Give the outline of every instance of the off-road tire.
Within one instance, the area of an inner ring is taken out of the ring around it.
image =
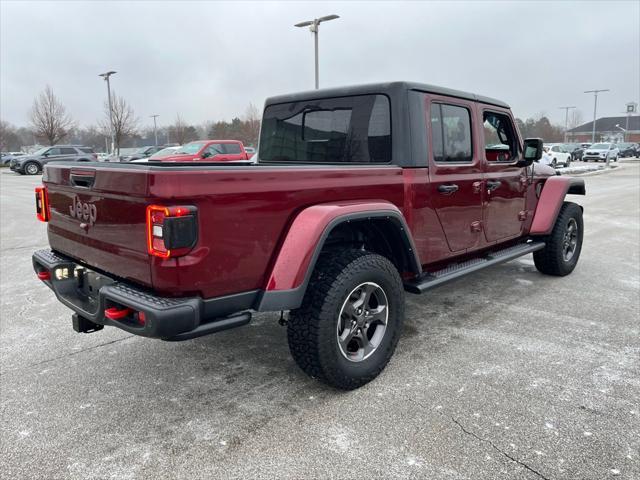
[[[23,169],[24,174],[29,175],[36,175],[40,173],[41,169],[38,163],[30,161],[24,164]],[[35,169],[29,167],[32,167],[35,166]]]
[[[544,237],[545,244],[545,248],[537,251],[533,253],[534,263],[539,272],[549,275],[560,276],[565,276],[571,273],[574,269],[580,256],[583,239],[583,219],[582,210],[580,206],[572,202],[564,202],[556,219],[556,222],[550,235]],[[569,260],[565,260],[564,255],[564,246],[565,234],[572,218],[577,226],[577,242],[573,255]]]
[[[305,373],[335,388],[346,390],[356,389],[376,378],[386,366],[392,356],[400,336],[404,319],[404,291],[402,281],[396,268],[388,259],[380,255],[359,250],[345,249],[324,253],[320,256],[311,278],[301,307],[290,312],[287,327],[288,341],[291,354],[298,365]],[[352,362],[343,355],[338,345],[337,336],[338,321],[342,307],[352,290],[364,282],[374,282],[382,288],[387,299],[388,317],[386,331],[379,345],[370,356],[358,362]]]

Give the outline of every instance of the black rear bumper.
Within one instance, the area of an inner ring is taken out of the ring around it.
[[[70,258],[49,250],[41,250],[33,253],[32,260],[34,269],[44,283],[52,289],[59,301],[74,311],[79,316],[97,325],[114,326],[141,336],[171,340],[184,340],[247,324],[251,319],[251,314],[246,311],[238,313],[250,299],[252,295],[236,296],[205,300],[200,297],[190,297],[174,298],[157,296],[140,288],[115,279],[107,275],[89,270]],[[104,312],[109,309],[129,313],[117,319],[108,318]],[[90,279],[81,281],[79,277],[84,278],[90,274]]]

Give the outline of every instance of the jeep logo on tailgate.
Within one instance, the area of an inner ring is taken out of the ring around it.
[[[69,208],[70,214],[73,217],[85,222],[92,226],[95,222],[97,217],[97,209],[95,205],[87,202],[82,202],[77,195],[73,198],[72,204]]]

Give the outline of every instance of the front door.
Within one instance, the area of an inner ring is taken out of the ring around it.
[[[484,176],[485,203],[484,208],[484,231],[487,242],[497,242],[520,236],[523,224],[527,217],[525,206],[525,198],[527,186],[526,169],[514,165],[522,156],[520,145],[510,114],[504,111],[483,109],[480,113],[483,122]]]
[[[482,202],[483,193],[481,156],[477,151],[477,142],[474,146],[473,125],[476,109],[474,103],[442,97],[430,96],[427,116],[430,133],[430,158],[429,163],[430,197],[451,252],[463,253],[476,247],[481,240]]]

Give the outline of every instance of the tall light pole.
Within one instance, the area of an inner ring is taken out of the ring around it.
[[[337,15],[329,15],[322,17],[318,18],[308,21],[301,22],[293,26],[298,27],[304,27],[309,26],[309,30],[314,34],[315,58],[315,89],[319,89],[319,63],[318,40],[318,34],[319,24],[323,22],[339,18],[341,18]]]
[[[154,129],[155,143],[156,148],[158,144],[157,130],[157,126],[156,119],[159,115],[157,114],[155,114],[150,116],[154,121]]]
[[[623,132],[623,142],[626,142],[627,129],[620,127],[619,123],[614,126]]]
[[[593,120],[592,139],[592,143],[595,143],[596,122],[597,102],[598,92],[607,92],[611,90],[607,89],[600,89],[598,90],[593,90],[583,92],[585,93],[594,93],[594,115]]]
[[[570,109],[574,109],[577,107],[573,106],[565,106],[563,107],[559,107],[559,109],[564,109],[565,111],[565,120],[564,139],[564,143],[567,143],[567,139],[568,121],[568,112]]]
[[[110,86],[110,82],[109,77],[118,72],[114,71],[109,71],[98,75],[106,81],[107,85],[108,94],[109,116],[109,121],[110,123],[109,128],[111,140],[111,150],[109,153],[113,154],[115,147],[115,142],[113,125],[112,108],[112,104]]]

